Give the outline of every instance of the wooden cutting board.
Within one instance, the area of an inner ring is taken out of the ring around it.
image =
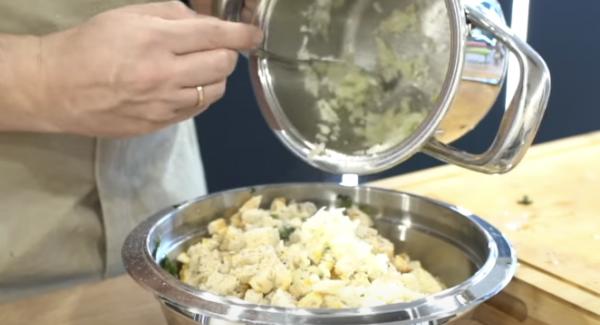
[[[499,176],[484,175],[451,166],[446,166],[381,181],[372,185],[415,193],[442,200],[468,209],[497,226],[508,236],[516,248],[521,265],[517,278],[504,295],[493,302],[497,308],[507,310],[521,320],[531,317],[548,324],[600,324],[600,132],[538,146],[532,149],[523,162],[512,172]]]

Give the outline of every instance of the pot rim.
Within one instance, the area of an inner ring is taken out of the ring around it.
[[[500,292],[510,281],[516,272],[517,262],[515,251],[507,239],[496,228],[467,210],[439,201],[413,194],[367,186],[347,187],[335,184],[321,183],[286,183],[239,188],[204,196],[164,210],[147,219],[135,228],[126,239],[122,252],[124,264],[130,276],[142,286],[151,291],[162,301],[193,314],[205,315],[235,322],[244,322],[254,324],[372,324],[399,324],[416,319],[420,321],[437,320],[461,315]],[[152,255],[150,237],[153,231],[172,216],[196,203],[225,195],[264,189],[288,189],[298,187],[321,187],[337,190],[349,190],[387,193],[400,197],[405,196],[451,211],[470,221],[487,239],[489,252],[486,260],[477,272],[464,282],[438,293],[411,302],[364,308],[332,309],[309,309],[277,307],[251,304],[239,299],[226,298],[188,286],[162,269]]]

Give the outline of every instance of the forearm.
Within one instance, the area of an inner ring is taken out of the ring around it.
[[[39,113],[43,89],[43,75],[40,71],[40,56],[40,38],[32,36],[20,36],[0,34],[0,132],[9,131],[22,131],[39,132],[50,131],[51,127],[45,124]]]

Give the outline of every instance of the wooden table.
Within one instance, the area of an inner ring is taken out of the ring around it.
[[[459,325],[528,325],[551,324],[577,325],[600,324],[600,133],[593,133],[538,146],[531,150],[523,163],[511,173],[500,176],[482,175],[451,166],[445,166],[376,182],[372,185],[412,192],[443,200],[471,210],[499,227],[511,240],[517,249],[521,266],[515,279],[503,293],[478,309]],[[99,283],[86,285],[6,305],[0,305],[0,325],[26,324],[105,325],[165,325],[157,303],[126,276]],[[528,205],[519,203],[526,194],[532,202]]]

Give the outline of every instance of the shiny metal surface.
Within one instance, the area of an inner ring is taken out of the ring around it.
[[[262,111],[275,133],[290,150],[310,164],[330,172],[364,174],[377,172],[391,167],[413,155],[433,136],[438,125],[452,103],[453,95],[459,84],[463,58],[465,24],[460,25],[458,17],[465,15],[457,2],[449,0],[428,1],[423,10],[440,1],[446,6],[445,14],[449,17],[437,17],[447,34],[445,38],[437,38],[435,42],[442,43],[449,49],[441,57],[438,71],[441,75],[432,87],[439,88],[430,97],[437,97],[435,104],[424,107],[425,118],[414,133],[409,134],[407,138],[389,139],[390,150],[379,151],[374,154],[358,154],[354,152],[367,149],[351,137],[342,136],[333,148],[328,147],[324,155],[314,155],[313,153],[318,144],[315,139],[319,111],[315,109],[315,99],[304,92],[303,80],[297,77],[298,73],[282,70],[277,64],[255,57],[250,57],[250,66],[254,88]],[[298,26],[302,25],[302,19],[297,13],[310,2],[290,1],[267,1],[269,10],[257,13],[259,25],[268,33],[265,46],[272,51],[295,56],[302,41]],[[360,25],[341,20],[338,26],[334,28],[332,39],[337,39],[337,52],[354,52],[361,66],[372,66],[376,54],[372,38],[359,32],[363,30],[372,30],[380,22],[371,14],[364,14],[365,4],[372,4],[372,0],[351,2],[347,9],[350,22],[360,21]],[[410,46],[406,47],[406,52],[417,50],[425,44],[425,38],[414,37],[406,41],[414,45],[414,49]],[[322,48],[317,47],[312,49],[315,53],[333,53],[331,42],[327,42]],[[402,3],[387,0],[385,9],[390,11]],[[423,57],[433,66],[433,58],[428,55]],[[341,131],[351,135],[349,126]],[[395,50],[401,48],[402,43],[396,43]]]
[[[327,150],[325,155],[315,157],[314,152],[318,145],[311,139],[311,130],[316,127],[315,119],[308,110],[300,108],[310,107],[311,103],[302,93],[302,83],[283,73],[277,73],[276,65],[256,56],[250,56],[250,69],[252,81],[259,105],[269,125],[278,137],[291,151],[311,165],[329,172],[338,173],[370,174],[393,167],[421,151],[443,161],[485,173],[504,173],[512,169],[520,160],[531,144],[543,116],[550,92],[549,72],[544,62],[532,48],[512,34],[506,26],[500,6],[496,0],[437,0],[445,3],[446,13],[439,20],[447,20],[449,39],[437,41],[448,43],[448,60],[445,80],[437,103],[418,129],[406,139],[395,143],[391,149],[373,154],[353,154],[347,150]],[[301,21],[299,11],[308,2],[285,0],[215,0],[215,15],[232,20],[240,20],[260,26],[266,33],[265,47],[286,55],[295,55],[299,45],[298,32]],[[495,141],[488,152],[478,155],[459,151],[447,145],[468,133],[483,119],[497,99],[505,79],[508,61],[507,48],[519,56],[522,74],[521,86],[515,95],[512,106],[506,113]],[[359,33],[353,38],[346,33],[341,46],[347,46],[353,40],[362,45],[369,39]],[[354,1],[356,7],[365,7],[371,0]],[[368,46],[358,46],[367,52],[373,47]],[[354,21],[350,10],[348,21]],[[282,88],[294,90],[285,94]]]
[[[499,96],[505,81],[508,65],[508,57],[506,47],[491,33],[467,20],[468,28],[467,38],[465,43],[464,66],[462,73],[461,82],[454,97],[454,102],[436,131],[435,139],[443,143],[450,143],[460,138],[476,127],[479,122],[486,116]],[[505,19],[499,3],[495,0],[462,0],[461,2],[467,6],[476,7],[491,19],[504,23]]]
[[[500,173],[512,170],[521,160],[533,142],[546,108],[550,93],[551,85],[549,70],[544,61],[530,46],[517,37],[502,23],[489,17],[476,6],[466,6],[467,18],[475,25],[491,33],[515,55],[518,61],[520,70],[520,77],[517,90],[501,122],[499,131],[490,148],[482,154],[473,154],[462,151],[435,140],[430,141],[424,152],[438,159],[457,165],[485,173]]]
[[[299,59],[294,56],[290,57],[284,56],[267,50],[261,49],[256,49],[250,53],[262,59],[272,60],[289,66],[294,68],[303,63],[306,64],[313,64],[321,62],[328,63],[346,64],[346,62],[342,60],[330,57],[312,57],[305,59]]]
[[[371,99],[366,105],[361,105],[361,112],[379,116],[397,109],[398,98],[405,98],[423,115],[414,127],[422,129],[397,137],[390,133],[378,144],[395,148],[411,148],[401,143],[421,141],[429,136],[426,125],[436,120],[440,105],[450,105],[442,102],[452,91],[446,84],[458,80],[445,80],[452,75],[447,71],[459,65],[458,58],[453,58],[456,64],[451,64],[451,32],[444,2],[439,0],[361,0],[346,2],[342,7],[331,11],[331,22],[327,42],[317,36],[309,38],[307,48],[316,56],[331,56],[337,58],[352,57],[345,60],[347,73],[351,75],[351,66],[358,66],[365,76],[374,76],[378,84],[385,84],[380,75],[381,71],[377,69],[379,63],[378,38],[390,46],[391,50],[404,60],[424,63],[423,78],[399,78],[386,93]],[[323,141],[319,139],[319,125],[326,125],[332,129],[339,127],[339,136],[326,141],[326,153],[309,157],[313,164],[363,169],[382,160],[395,159],[403,151],[385,150],[368,150],[377,144],[366,140],[365,136],[355,131],[363,129],[360,122],[352,123],[350,118],[355,112],[342,109],[334,110],[339,122],[329,123],[324,121],[318,103],[322,96],[314,96],[305,89],[305,73],[298,69],[290,69],[273,61],[260,58],[257,62],[258,67],[269,79],[263,79],[262,86],[268,89],[271,110],[283,113],[277,118],[285,131],[281,136],[298,144],[304,143],[313,148]],[[279,1],[275,3],[268,24],[262,28],[270,30],[266,45],[271,51],[295,57],[307,35],[301,33],[297,27],[305,21],[300,17],[290,17],[290,13],[303,12],[313,2],[309,1]],[[383,15],[372,7],[377,2],[381,11],[387,13],[417,7],[416,16],[434,20],[427,32],[417,29],[391,37],[375,36],[375,32],[382,23]],[[377,103],[393,93],[397,93],[390,106]],[[441,4],[442,17],[435,12]],[[322,79],[331,78],[326,74]],[[375,127],[382,128],[381,122]],[[351,78],[358,76],[352,73]],[[402,126],[396,125],[397,130]],[[360,94],[354,96],[359,99]]]
[[[138,226],[128,237],[123,247],[123,259],[129,274],[159,299],[170,325],[190,324],[329,324],[334,325],[371,324],[445,324],[455,319],[496,294],[506,286],[515,273],[516,256],[506,238],[495,228],[476,216],[462,209],[415,195],[367,187],[348,187],[320,184],[283,184],[233,190],[204,197],[161,211]],[[446,291],[413,302],[368,308],[332,310],[295,309],[253,305],[238,299],[225,298],[187,286],[161,269],[158,262],[166,256],[174,256],[207,233],[206,226],[211,220],[232,215],[242,203],[254,195],[261,194],[266,202],[276,197],[285,196],[292,199],[313,201],[321,205],[333,205],[339,194],[350,196],[356,203],[368,206],[375,211],[375,225],[382,235],[394,242],[398,251],[403,251],[422,262],[425,267],[450,287]]]

